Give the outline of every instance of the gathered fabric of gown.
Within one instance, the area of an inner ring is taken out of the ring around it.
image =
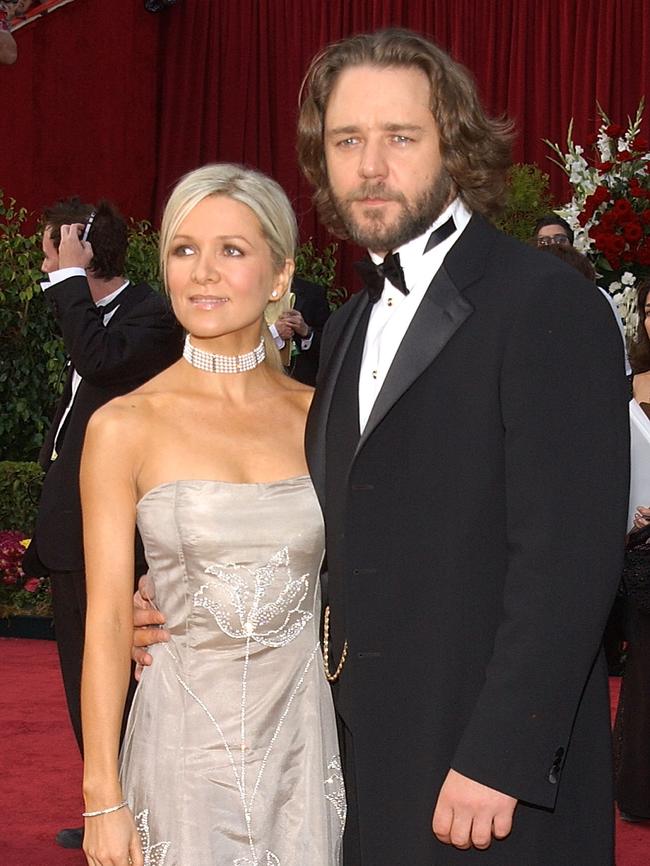
[[[153,665],[144,671],[130,713],[121,756],[121,776],[124,793],[136,819],[147,866],[338,866],[346,811],[331,694],[323,670],[319,638],[320,604],[319,572],[323,557],[324,537],[320,508],[308,476],[267,483],[236,484],[214,481],[180,481],[162,484],[148,492],[138,503],[138,524],[154,584],[157,606],[165,613],[171,641],[152,647]]]

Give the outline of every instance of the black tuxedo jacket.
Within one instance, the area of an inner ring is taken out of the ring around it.
[[[292,358],[289,372],[292,377],[308,385],[315,385],[317,376],[322,332],[326,322],[330,315],[330,309],[327,297],[327,291],[324,286],[305,280],[297,276],[292,280],[291,290],[296,294],[294,308],[301,313],[306,324],[314,330],[311,344],[308,350],[301,349],[301,337],[293,337],[299,352]]]
[[[609,722],[606,672],[598,647],[621,570],[628,481],[627,389],[620,336],[606,300],[572,268],[506,237],[475,215],[436,274],[397,354],[361,438],[358,429],[358,370],[368,312],[366,294],[356,296],[330,319],[323,335],[320,377],[307,427],[307,456],[326,519],[333,649],[329,668],[336,668],[345,637],[349,644],[348,658],[334,700],[354,750],[351,812],[359,819],[358,866],[475,864],[511,866],[610,866],[613,857]],[[449,768],[520,799],[511,836],[485,852],[456,850],[437,842],[431,832],[431,817],[439,791]]]
[[[57,439],[57,458],[51,461],[56,432],[71,395],[72,367],[39,459],[46,471],[34,536],[24,558],[26,571],[39,574],[55,571],[79,571],[84,567],[79,478],[81,454],[87,423],[95,410],[113,398],[133,390],[179,358],[182,350],[182,332],[165,299],[146,284],[128,285],[119,296],[120,302],[107,325],[103,326],[103,310],[93,302],[85,276],[75,276],[51,286],[44,292],[61,329],[65,346],[72,366],[82,378],[70,412]]]

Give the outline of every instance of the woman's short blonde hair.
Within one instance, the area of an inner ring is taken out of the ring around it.
[[[268,243],[274,268],[277,273],[285,267],[286,261],[294,259],[298,236],[296,218],[291,205],[282,187],[275,181],[258,171],[234,164],[217,163],[203,166],[186,174],[175,186],[166,204],[162,220],[160,238],[160,263],[163,280],[167,287],[167,262],[173,240],[181,224],[192,210],[204,199],[210,196],[224,196],[248,206],[258,219],[263,235]],[[274,367],[281,366],[274,342],[265,325],[264,332],[267,357]]]

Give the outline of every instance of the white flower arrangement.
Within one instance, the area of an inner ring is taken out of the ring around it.
[[[634,119],[628,118],[627,129],[612,123],[599,104],[598,109],[601,122],[593,141],[594,159],[586,159],[583,146],[573,142],[573,119],[568,126],[566,152],[557,144],[544,140],[560,159],[552,159],[566,174],[572,189],[571,201],[555,211],[568,222],[574,232],[574,244],[577,250],[590,258],[596,267],[598,283],[609,292],[617,303],[629,340],[634,339],[638,322],[636,307],[636,291],[638,280],[650,278],[650,147],[640,134],[644,105],[641,99]]]

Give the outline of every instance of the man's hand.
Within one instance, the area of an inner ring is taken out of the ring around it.
[[[59,268],[78,267],[85,269],[88,267],[93,257],[93,249],[90,242],[81,240],[81,234],[84,228],[83,224],[76,223],[69,225],[62,225],[60,231],[61,238],[58,252],[59,256]]]
[[[279,336],[286,342],[292,339],[293,335],[293,330],[289,322],[285,320],[280,316],[275,322],[275,326]]]
[[[634,526],[638,529],[644,528],[646,526],[650,523],[650,508],[642,506],[637,506],[634,517]]]
[[[164,614],[158,610],[155,603],[153,582],[147,573],[139,578],[138,589],[134,596],[134,605],[133,614],[134,626],[133,643],[131,655],[136,664],[135,677],[139,681],[143,667],[151,665],[154,659],[146,650],[151,644],[169,641],[170,633],[162,627],[166,621]]]
[[[290,310],[283,312],[275,323],[279,333],[285,340],[291,336],[292,332],[303,338],[307,337],[309,333],[309,327],[305,322],[300,311],[291,308]],[[281,329],[280,325],[291,329],[286,337]]]
[[[511,832],[513,815],[517,802],[514,798],[472,780],[450,769],[439,795],[432,821],[433,832],[441,842],[453,845],[460,849],[468,849],[473,846],[478,849],[488,849],[493,838],[504,839]]]

